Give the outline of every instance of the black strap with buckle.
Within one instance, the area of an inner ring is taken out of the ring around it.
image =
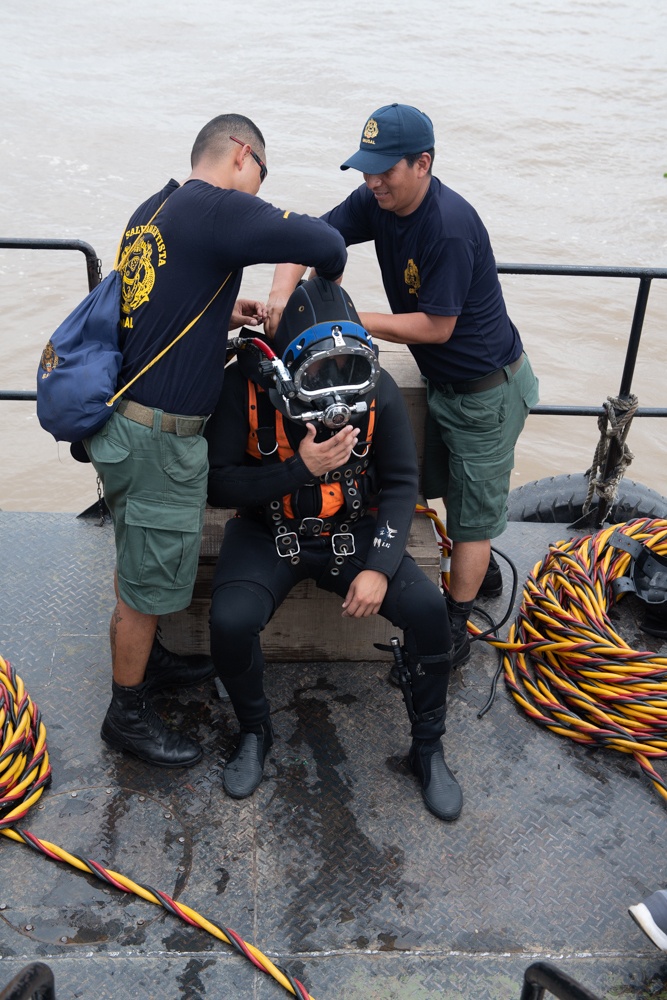
[[[335,556],[348,556],[355,554],[355,542],[354,535],[349,531],[339,531],[331,535],[332,550]],[[341,525],[341,527],[347,527],[347,525]]]
[[[318,538],[326,534],[331,535],[333,573],[335,574],[346,557],[355,554],[354,536],[350,530],[350,522],[355,522],[366,514],[366,508],[357,478],[365,475],[370,459],[370,450],[368,446],[362,456],[352,454],[350,461],[343,466],[314,480],[313,485],[320,489],[320,484],[332,482],[340,484],[344,504],[338,513],[326,519],[318,516],[307,516],[300,519],[286,517],[284,499],[274,500],[265,509],[265,517],[274,534],[276,549],[281,558],[290,558],[295,564],[299,561],[301,549],[299,539]],[[272,464],[280,461],[276,432],[276,411],[267,393],[257,392],[257,433],[258,445],[263,463]],[[298,506],[293,496],[292,504]]]
[[[319,537],[323,531],[325,522],[323,518],[319,517],[304,517],[298,527],[297,530],[300,535],[304,537]]]
[[[292,531],[284,531],[275,535],[275,543],[278,554],[281,558],[290,558],[294,561],[298,561],[298,556],[300,552],[300,544],[296,532]]]

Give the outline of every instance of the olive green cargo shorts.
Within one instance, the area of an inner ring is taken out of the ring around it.
[[[450,389],[427,383],[427,413],[422,484],[424,496],[429,499],[446,498],[447,532],[453,541],[475,541],[496,538],[506,528],[506,505],[514,459],[514,448],[530,409],[538,403],[540,385],[525,354],[523,364],[514,375],[507,368],[508,380],[500,385],[478,393],[456,394]]]
[[[103,485],[105,499],[112,515],[115,534],[119,594],[125,603],[141,613],[163,615],[184,609],[190,604],[197,572],[207,491],[208,465],[208,442],[200,435],[180,436],[158,430],[160,410],[151,429],[116,413],[100,431],[84,444]]]

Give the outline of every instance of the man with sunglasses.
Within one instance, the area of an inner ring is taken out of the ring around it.
[[[116,542],[116,602],[110,629],[113,675],[112,698],[100,735],[108,744],[156,765],[168,767],[191,766],[201,758],[201,748],[189,736],[168,729],[150,706],[149,692],[167,684],[196,683],[212,672],[210,660],[194,665],[167,652],[155,639],[159,616],[186,608],[190,603],[197,570],[208,477],[207,442],[202,433],[222,391],[228,331],[244,324],[257,325],[266,316],[263,303],[238,298],[244,266],[300,260],[332,279],[341,276],[347,256],[343,240],[337,231],[320,220],[279,209],[256,197],[267,173],[264,137],[255,124],[243,115],[225,114],[210,121],[198,134],[191,153],[191,173],[182,185],[173,179],[134,212],[123,235],[119,252],[132,248],[123,270],[120,344],[123,357],[119,388],[127,384],[153,359],[158,359],[126,392],[109,422],[84,445],[104,487],[105,498],[113,518]]]
[[[488,234],[474,207],[432,175],[435,137],[430,118],[414,107],[394,103],[380,108],[365,122],[358,149],[340,168],[361,170],[365,183],[322,218],[339,230],[348,245],[373,240],[391,313],[359,313],[361,321],[374,339],[407,344],[427,382],[428,413],[422,488],[427,498],[443,497],[447,511],[447,529],[453,544],[448,605],[455,648],[454,665],[465,663],[471,653],[466,621],[478,594],[497,595],[502,591],[502,575],[490,552],[490,540],[503,532],[506,524],[506,506],[515,445],[530,408],[538,402],[538,387],[518,332],[507,313]],[[290,265],[278,267],[267,306],[269,315],[264,329],[271,334],[276,328],[284,305],[304,269]]]

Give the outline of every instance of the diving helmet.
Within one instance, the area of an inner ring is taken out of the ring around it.
[[[347,293],[336,284],[318,276],[298,285],[288,301],[275,335],[274,347],[289,375],[291,385],[289,394],[281,392],[280,383],[276,383],[269,391],[272,404],[291,420],[304,423],[309,422],[335,431],[349,423],[359,422],[368,411],[380,373],[376,349],[369,334],[360,324],[358,315]]]

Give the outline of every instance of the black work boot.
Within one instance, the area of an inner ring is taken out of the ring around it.
[[[112,699],[101,728],[101,738],[113,748],[126,751],[143,760],[161,767],[187,767],[195,764],[202,758],[202,749],[196,742],[178,732],[168,728],[154,710],[149,698],[146,682],[130,688],[112,682]]]
[[[176,687],[183,688],[197,685],[207,680],[213,676],[215,671],[213,661],[210,656],[203,654],[180,655],[166,649],[155,637],[148,661],[144,681],[148,686],[148,691],[154,693],[170,687]]]
[[[467,630],[468,618],[475,601],[459,602],[455,601],[448,592],[446,598],[450,627],[454,650],[452,664],[454,669],[468,662],[470,655],[470,641]]]
[[[242,730],[238,744],[226,764],[223,773],[223,787],[226,793],[233,798],[241,799],[252,795],[262,780],[265,759],[273,743],[273,731],[270,719],[249,731]]]
[[[452,821],[458,818],[462,810],[463,798],[460,786],[444,760],[444,754],[441,738],[433,740],[413,739],[408,758],[412,771],[420,780],[423,798],[428,810],[441,820]]]
[[[491,551],[488,567],[477,594],[477,598],[483,597],[488,598],[492,598],[500,596],[503,590],[503,582],[501,570]]]

